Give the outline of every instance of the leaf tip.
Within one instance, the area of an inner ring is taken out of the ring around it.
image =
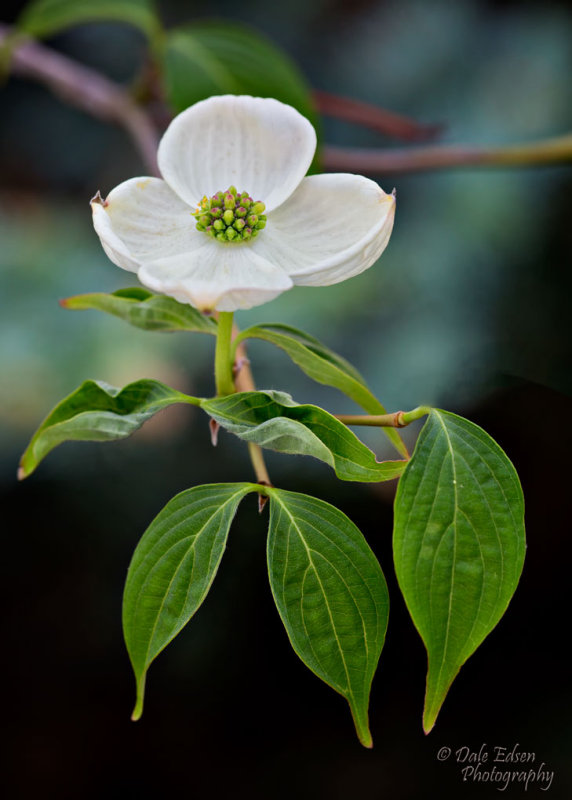
[[[68,308],[68,302],[70,298],[60,298],[58,302],[61,307],[64,308]]]
[[[367,711],[365,712],[365,716],[361,716],[355,708],[350,704],[356,732],[359,740],[362,746],[368,749],[373,749],[373,741],[369,726]]]
[[[131,721],[135,722],[141,719],[143,711],[143,693],[139,694],[139,691],[138,693],[135,706],[131,715]]]
[[[135,706],[131,715],[131,721],[137,721],[141,718],[143,711],[144,696],[145,686],[145,674],[137,682],[137,690],[136,701]]]
[[[443,702],[444,697],[436,707],[434,703],[430,708],[426,703],[423,715],[422,725],[425,736],[427,735],[433,730]]]
[[[28,473],[24,467],[24,466],[20,465],[18,468],[17,473],[17,480],[20,481],[24,480],[28,475]]]
[[[435,719],[429,720],[425,720],[425,718],[424,717],[423,724],[423,731],[425,735],[427,735],[432,731],[435,724]]]

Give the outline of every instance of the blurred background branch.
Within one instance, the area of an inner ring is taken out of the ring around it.
[[[0,23],[0,48],[4,44],[8,49],[7,68],[17,75],[43,83],[65,100],[90,114],[122,126],[131,137],[151,175],[158,175],[156,157],[159,134],[152,119],[136,101],[130,93],[103,75],[39,43],[19,38],[16,29]],[[480,147],[448,145],[393,149],[323,146],[321,152],[322,165],[325,170],[375,174],[385,174],[468,167],[495,167],[538,166],[572,161],[572,133],[561,137],[542,140],[527,144],[498,147]],[[321,91],[313,91],[313,98],[318,111],[326,115],[368,127],[395,138],[416,141],[434,138],[442,129],[441,125],[424,125],[402,115],[363,102]]]
[[[413,148],[383,149],[325,146],[322,150],[322,162],[325,170],[363,173],[384,174],[471,167],[516,167],[520,166],[535,167],[572,161],[572,133],[564,136],[541,140],[527,144],[498,147],[476,147],[447,145]]]
[[[24,39],[15,39],[16,29],[0,24],[0,48],[5,42],[9,50],[7,68],[16,75],[40,82],[47,86],[65,101],[100,119],[112,122],[124,128],[132,138],[148,170],[154,175],[158,174],[156,157],[159,135],[148,115],[136,103],[129,93],[105,76],[39,43]]]

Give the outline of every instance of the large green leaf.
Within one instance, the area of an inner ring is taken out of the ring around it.
[[[428,673],[423,724],[426,733],[432,728],[447,693],[460,668],[502,617],[515,590],[521,573],[525,554],[524,507],[522,492],[515,469],[500,447],[478,426],[449,412],[432,410],[419,438],[412,458],[400,480],[395,502],[394,556],[397,578],[412,618],[425,644],[428,655]]]
[[[313,121],[314,114],[309,89],[302,75],[293,61],[270,41],[256,31],[235,23],[219,22],[201,22],[173,30],[168,34],[165,52],[165,75],[168,98],[175,111],[181,111],[196,102],[212,95],[231,94],[246,94],[262,97],[273,97],[294,107]]]
[[[154,9],[154,4],[152,0],[35,0],[26,6],[18,22],[18,27],[32,36],[41,37],[49,36],[74,25],[93,21],[113,21],[129,23],[139,28],[148,36],[153,37],[159,29],[159,22]]]
[[[353,400],[370,414],[376,415],[388,413],[383,406],[371,392],[360,373],[346,360],[325,346],[317,339],[302,331],[290,326],[279,324],[260,324],[242,331],[236,339],[237,343],[250,337],[270,342],[285,351],[296,365],[316,382],[337,388]],[[399,452],[407,458],[408,452],[398,432],[392,428],[383,428],[384,432]]]
[[[268,565],[271,587],[277,607],[295,652],[314,673],[348,700],[360,741],[367,747],[373,746],[368,723],[368,705],[371,684],[383,645],[388,618],[389,600],[384,576],[376,559],[359,530],[342,512],[327,503],[306,495],[270,488],[270,520],[268,544]]]
[[[215,484],[198,486],[179,494],[170,501],[154,520],[144,534],[135,551],[128,572],[123,599],[123,623],[125,640],[137,682],[137,699],[132,719],[139,719],[142,713],[146,673],[150,664],[187,623],[205,599],[218,569],[226,544],[229,529],[241,499],[256,488],[253,484],[239,483],[235,484]]]
[[[169,332],[174,331],[193,331],[217,335],[217,325],[213,318],[206,316],[190,305],[183,304],[170,297],[154,294],[143,288],[130,288],[116,291],[110,294],[102,293],[92,293],[73,296],[61,301],[63,307],[73,310],[95,309],[103,311],[119,318],[134,326],[145,330]]]
[[[297,405],[286,392],[269,391],[246,392],[201,401],[201,407],[221,426],[244,440],[281,452],[313,456],[329,464],[341,480],[371,482],[390,480],[399,476],[407,463],[401,460],[378,462],[373,452],[365,445],[342,423],[323,409],[313,405]]]
[[[168,387],[158,381],[144,379],[129,384],[120,390],[102,382],[88,380],[55,407],[33,436],[20,462],[19,478],[25,478],[33,472],[41,461],[51,450],[64,441],[107,441],[127,437],[136,430],[148,419],[163,408],[176,403],[198,404],[198,400]]]

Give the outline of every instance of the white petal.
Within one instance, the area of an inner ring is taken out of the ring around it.
[[[191,214],[192,209],[186,204],[161,179],[144,177],[131,179],[117,186],[103,202],[97,195],[92,202],[93,221],[95,229],[109,258],[120,267],[136,273],[142,262],[154,260],[159,257],[166,257],[196,249],[203,244],[204,234],[197,232],[195,228],[196,221]]]
[[[91,203],[93,222],[95,230],[99,237],[103,248],[110,260],[115,264],[128,271],[137,272],[139,265],[133,258],[127,247],[121,240],[114,231],[111,220],[105,208],[105,204],[98,193]]]
[[[191,205],[196,205],[204,195],[210,196],[233,185],[241,192],[246,190],[253,199],[264,201],[269,212],[283,203],[297,187],[307,171],[316,149],[316,134],[310,122],[293,108],[274,99],[227,95],[211,97],[188,108],[174,119],[163,136],[158,151],[159,168],[165,180],[178,195]]]
[[[395,196],[384,193],[375,182],[361,176],[346,174],[324,174],[306,177],[291,197],[278,209],[268,216],[267,225],[254,244],[257,253],[283,268],[297,285],[319,286],[333,284],[354,276],[368,268],[378,259],[388,242],[392,230],[395,210]]]
[[[169,257],[144,264],[138,272],[139,281],[153,290],[172,296],[180,302],[189,303],[203,311],[234,311],[238,309],[246,309],[267,302],[293,286],[292,281],[284,271],[256,254],[250,243],[219,243],[203,235],[204,242],[199,250]]]

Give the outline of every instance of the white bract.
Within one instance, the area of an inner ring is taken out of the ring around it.
[[[158,161],[163,180],[151,177],[133,178],[114,188],[104,202],[98,194],[92,201],[94,225],[109,259],[122,268],[136,273],[143,285],[204,311],[245,309],[267,302],[294,285],[327,286],[359,274],[375,262],[386,247],[393,225],[396,198],[383,192],[374,181],[352,174],[323,174],[304,177],[315,154],[316,134],[310,122],[293,108],[276,100],[231,95],[211,97],[192,106],[173,119],[159,144]]]

